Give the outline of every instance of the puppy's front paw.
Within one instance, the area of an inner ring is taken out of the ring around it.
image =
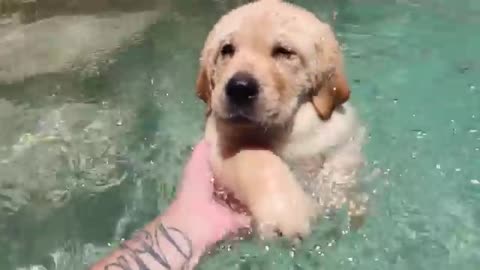
[[[254,205],[251,210],[255,220],[260,237],[265,239],[271,238],[279,234],[288,238],[303,237],[309,234],[311,230],[311,222],[314,215],[314,205],[310,197],[302,191],[300,187],[296,187],[288,190],[283,190],[280,192],[266,194],[258,201]]]

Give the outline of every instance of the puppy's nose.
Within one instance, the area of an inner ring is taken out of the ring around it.
[[[225,88],[226,93],[227,97],[231,103],[241,106],[242,105],[247,105],[251,103],[255,100],[258,95],[259,91],[259,85],[257,81],[253,76],[248,73],[244,72],[238,72],[229,80]]]

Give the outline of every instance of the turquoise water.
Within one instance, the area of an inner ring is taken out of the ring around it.
[[[473,0],[364,0],[326,1],[304,0],[295,2],[310,9],[333,24],[343,45],[353,94],[352,99],[368,126],[370,134],[365,150],[369,161],[363,180],[370,197],[369,214],[360,230],[349,230],[347,217],[343,212],[318,224],[312,236],[294,250],[284,242],[228,241],[203,259],[199,269],[370,269],[392,270],[441,269],[475,270],[480,264],[480,45],[480,2]],[[221,13],[236,5],[212,1],[177,3],[144,32],[139,40],[112,53],[109,64],[99,64],[96,72],[86,73],[75,71],[47,73],[0,85],[0,269],[80,269],[104,255],[120,241],[162,211],[173,196],[178,175],[191,146],[202,135],[203,105],[194,95],[193,90],[199,51],[207,32]]]

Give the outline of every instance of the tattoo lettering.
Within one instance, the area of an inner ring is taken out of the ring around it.
[[[117,262],[106,265],[104,269],[107,270],[135,270],[130,267],[128,262],[126,258],[122,255],[117,258]]]
[[[109,264],[104,267],[104,270],[154,270],[145,263],[146,258],[152,259],[155,263],[155,269],[171,269],[171,265],[168,261],[166,254],[162,251],[165,247],[160,245],[160,240],[165,239],[168,244],[172,245],[175,249],[185,260],[181,269],[188,269],[193,253],[191,240],[181,231],[175,228],[169,227],[165,227],[162,223],[155,229],[153,237],[150,232],[144,230],[138,231],[129,242],[129,244],[123,243],[119,246],[127,253],[117,257],[115,262]]]
[[[192,244],[190,239],[188,239],[184,233],[179,230],[175,228],[168,228],[168,229],[163,226],[163,224],[160,224],[159,229],[169,242],[176,248],[178,252],[182,254],[186,260],[190,260],[192,256]],[[185,248],[188,250],[183,251],[180,247],[172,237],[172,233],[176,233],[179,237],[184,239],[187,243],[187,247]],[[169,232],[168,230],[170,230],[170,234]]]

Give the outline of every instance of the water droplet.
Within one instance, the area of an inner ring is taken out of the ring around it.
[[[393,103],[396,104],[398,103],[398,99],[393,99]]]
[[[417,157],[417,152],[412,152],[411,155],[412,159],[416,159]]]
[[[421,130],[413,130],[416,134],[416,138],[418,139],[422,139],[426,137],[427,135],[427,133]]]
[[[270,247],[267,245],[265,245],[265,250],[268,251],[269,251]]]
[[[476,179],[473,179],[469,181],[471,182],[471,183],[475,185],[479,185],[480,183],[480,181]]]
[[[436,169],[441,169],[441,165],[440,164],[436,164]]]
[[[118,120],[116,123],[117,126],[122,126],[123,125],[123,121],[122,120]]]
[[[351,257],[350,257],[346,259],[350,262],[353,262],[353,258]]]
[[[476,133],[479,131],[476,129],[471,129],[470,128],[469,133]]]
[[[293,258],[295,257],[295,251],[293,250],[292,249],[289,253],[290,257]]]
[[[461,168],[455,168],[456,173],[457,172],[460,172],[461,170]]]
[[[154,79],[152,77],[150,81],[151,85],[154,85]]]
[[[168,97],[169,95],[168,91],[165,95]]]
[[[474,85],[470,85],[469,88],[471,90],[475,90],[476,88],[476,86]]]

